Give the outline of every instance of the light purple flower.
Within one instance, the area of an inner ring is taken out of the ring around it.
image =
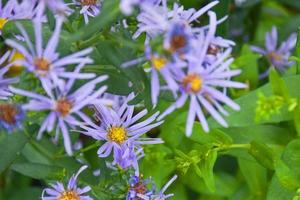
[[[126,200],[149,200],[151,195],[153,195],[155,191],[155,185],[152,179],[151,178],[145,179],[141,176],[132,175],[129,180],[129,185],[130,187],[126,195]]]
[[[9,85],[15,83],[19,82],[19,78],[6,78],[5,75],[13,64],[14,63],[10,63],[6,65],[4,65],[8,60],[12,52],[8,51],[0,58],[0,100],[3,99],[7,99],[10,95],[11,97],[11,93],[8,88]]]
[[[259,47],[253,46],[252,47],[253,51],[265,56],[272,65],[281,73],[285,72],[287,68],[294,64],[294,62],[293,61],[289,61],[289,58],[296,44],[297,36],[294,32],[286,41],[284,41],[279,47],[278,44],[278,38],[277,27],[273,26],[271,32],[266,33],[265,40],[265,49]],[[262,74],[261,77],[262,78],[266,77],[268,74],[269,70],[268,70]]]
[[[10,90],[14,93],[32,98],[28,104],[23,105],[23,109],[27,110],[36,111],[50,111],[48,115],[45,119],[40,128],[37,138],[41,140],[44,131],[52,132],[50,131],[56,130],[55,141],[59,140],[59,133],[61,132],[64,140],[64,144],[66,151],[69,155],[72,155],[72,146],[68,129],[68,127],[74,128],[83,124],[80,120],[85,121],[90,121],[88,117],[80,110],[88,105],[104,93],[107,87],[103,86],[96,90],[95,89],[97,84],[107,79],[107,76],[101,76],[90,81],[71,93],[71,89],[75,81],[76,77],[68,80],[68,81],[61,90],[55,90],[54,94],[53,91],[46,88],[44,89],[48,96],[45,96],[28,91],[11,87],[10,86]],[[78,71],[79,67],[74,71]]]
[[[10,133],[16,130],[16,129],[20,129],[22,128],[22,124],[25,117],[25,113],[21,106],[15,104],[11,104],[7,103],[3,104],[0,103],[0,131],[2,127],[3,128],[8,132]]]
[[[198,40],[199,47],[202,47],[201,51],[197,54],[188,58],[189,62],[187,69],[178,69],[176,75],[176,79],[181,89],[181,95],[174,104],[173,104],[157,119],[160,120],[178,108],[182,107],[189,99],[190,102],[190,106],[188,114],[186,129],[186,135],[191,136],[193,126],[196,116],[199,120],[204,130],[208,133],[209,128],[203,112],[203,107],[218,123],[227,128],[227,123],[220,114],[229,115],[223,108],[222,105],[223,103],[235,110],[239,110],[240,106],[233,101],[223,92],[219,91],[225,88],[245,88],[247,85],[232,81],[231,82],[230,78],[239,74],[240,74],[240,70],[230,70],[229,66],[233,61],[232,57],[228,59],[232,49],[228,49],[219,58],[209,65],[205,62],[205,58],[211,38],[214,36],[217,22],[215,13],[209,11],[210,21],[210,27],[205,35]]]
[[[78,187],[77,183],[77,179],[80,173],[85,170],[88,167],[83,165],[75,175],[73,173],[72,177],[69,180],[67,187],[65,188],[63,183],[59,182],[57,182],[54,184],[50,184],[51,188],[45,188],[43,191],[41,199],[44,200],[93,200],[93,198],[92,198],[86,194],[85,193],[89,192],[91,190],[90,186],[86,186],[83,188]]]
[[[46,10],[46,8],[48,8],[58,17],[63,18],[71,13],[72,11],[64,1],[65,0],[24,0],[27,1],[33,5],[37,5],[36,8],[35,13],[37,18],[38,18],[44,15]]]
[[[88,56],[91,52],[93,48],[89,48],[72,54],[64,57],[60,58],[59,54],[56,49],[59,43],[59,39],[63,20],[62,18],[57,18],[55,30],[47,43],[44,48],[44,44],[42,36],[42,23],[39,17],[33,20],[35,36],[35,43],[33,44],[24,28],[19,24],[17,25],[27,45],[27,47],[22,46],[20,43],[10,39],[6,40],[6,44],[14,48],[19,52],[25,57],[24,59],[19,61],[18,65],[19,64],[27,68],[27,70],[34,73],[41,81],[44,87],[49,90],[55,86],[62,88],[64,84],[64,78],[69,78],[86,79],[93,78],[95,74],[83,74],[75,71],[73,72],[68,72],[64,70],[67,66],[76,64],[82,66],[89,64],[93,62]]]
[[[177,179],[177,175],[174,175],[166,184],[157,195],[153,195],[151,198],[151,200],[165,200],[175,195],[173,194],[164,194],[168,187]]]
[[[128,96],[128,98],[124,104],[117,110],[112,109],[102,105],[95,105],[101,122],[100,124],[96,124],[90,121],[86,121],[89,126],[84,125],[80,126],[85,130],[81,132],[98,140],[106,142],[99,148],[98,152],[98,156],[103,158],[109,156],[113,151],[114,159],[114,163],[119,165],[128,167],[131,166],[135,168],[138,171],[137,161],[143,153],[141,145],[164,143],[161,139],[157,138],[141,138],[142,134],[143,135],[152,129],[162,124],[162,121],[153,123],[158,115],[159,113],[157,112],[147,119],[141,122],[137,122],[148,113],[146,109],[145,109],[138,113],[139,114],[134,115],[134,106],[128,105],[128,102],[134,98],[133,94]]]
[[[85,24],[88,24],[89,20],[89,17],[95,17],[100,14],[102,6],[102,0],[73,0],[73,3],[69,5],[75,5],[79,7],[81,7],[80,12],[84,17]]]

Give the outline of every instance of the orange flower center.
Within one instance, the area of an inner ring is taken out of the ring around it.
[[[278,52],[270,52],[268,55],[268,56],[271,60],[280,61],[284,58],[283,57],[282,55],[277,53]]]
[[[62,193],[58,200],[80,200],[78,193],[74,191],[66,191]]]
[[[70,112],[70,110],[71,110],[73,106],[72,103],[65,98],[64,98],[57,100],[56,105],[56,110],[62,117],[66,117]]]
[[[16,106],[9,104],[3,104],[1,105],[0,106],[0,120],[1,120],[9,124],[15,124],[16,122],[15,116],[17,115],[19,111],[18,110]]]
[[[216,45],[212,44],[210,44],[207,51],[207,54],[213,55],[217,55],[218,52],[219,54],[220,48],[220,47]]]
[[[98,0],[82,0],[80,1],[81,5],[85,6],[89,6],[96,5]]]
[[[187,75],[183,80],[182,82],[184,87],[187,92],[191,92],[196,93],[200,91],[202,87],[203,83],[203,81],[201,77],[199,75],[195,74],[190,74],[192,75]]]
[[[172,51],[176,51],[184,47],[185,47],[187,42],[185,37],[182,35],[176,35],[172,37],[171,42],[171,49]]]
[[[34,64],[37,70],[44,72],[48,72],[50,68],[50,64],[48,60],[44,58],[37,58],[34,60]]]

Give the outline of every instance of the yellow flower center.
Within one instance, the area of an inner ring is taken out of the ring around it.
[[[167,61],[165,58],[153,57],[152,57],[151,61],[154,68],[158,70],[160,70],[166,65]]]
[[[24,60],[25,56],[24,58],[24,55],[17,51],[13,54],[11,61],[12,62],[23,60]],[[21,65],[17,64],[13,65],[16,67],[21,67]]]
[[[127,130],[126,132],[125,128],[121,127],[112,127],[108,129],[108,139],[119,144],[121,144],[126,141],[127,137]]]
[[[0,107],[0,120],[1,120],[9,124],[15,124],[16,122],[16,118],[15,118],[18,113],[18,110],[16,106],[9,104],[1,104]]]
[[[200,91],[202,87],[203,83],[203,81],[201,77],[199,75],[195,74],[190,74],[192,75],[187,75],[183,80],[182,82],[184,87],[187,92],[191,92],[196,93]]]
[[[284,58],[283,57],[282,55],[277,53],[278,52],[270,52],[268,55],[269,58],[276,61],[280,61]]]
[[[60,98],[62,99],[57,100],[56,105],[56,110],[62,117],[66,117],[70,112],[70,110],[71,110],[73,106],[71,102],[65,98]]]
[[[80,0],[81,5],[84,6],[89,6],[96,5],[98,0]]]
[[[43,72],[48,72],[50,68],[50,64],[48,60],[44,58],[37,58],[34,60],[34,64],[37,70]]]
[[[78,193],[75,191],[66,191],[62,193],[58,200],[80,200]]]
[[[3,29],[4,25],[8,22],[8,20],[4,18],[0,18],[0,30]]]

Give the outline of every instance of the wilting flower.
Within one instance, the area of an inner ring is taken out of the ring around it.
[[[5,103],[7,104],[0,104],[0,128],[4,128],[5,129],[9,132],[13,132],[14,130],[22,128],[22,123],[25,117],[25,113],[23,109],[19,105],[11,104]]]
[[[216,19],[215,13],[209,11],[210,21],[210,27],[205,37],[198,41],[199,46],[203,47],[199,53],[194,56],[194,58],[189,58],[189,64],[187,69],[178,69],[176,75],[176,79],[180,87],[181,95],[174,104],[173,104],[157,119],[160,120],[172,112],[176,109],[182,107],[189,98],[190,100],[190,106],[188,114],[186,129],[186,135],[190,136],[192,133],[193,124],[197,115],[204,130],[208,133],[209,128],[203,112],[203,107],[218,123],[227,128],[227,124],[219,112],[225,115],[229,114],[222,108],[221,102],[235,110],[239,110],[240,106],[233,101],[223,92],[219,91],[220,89],[227,88],[246,88],[245,84],[231,81],[230,78],[239,74],[240,74],[240,70],[230,70],[229,65],[233,62],[233,58],[227,59],[231,52],[230,48],[221,56],[210,65],[205,64],[205,56],[209,45],[208,45],[211,38],[215,33]]]
[[[126,200],[146,200],[150,199],[150,196],[154,194],[155,190],[155,186],[153,182],[150,178],[148,179],[144,179],[143,176],[138,176],[132,175],[129,180],[129,184],[130,186],[126,196]]]
[[[285,70],[289,67],[295,63],[291,61],[289,61],[289,58],[296,44],[297,37],[295,33],[294,33],[285,41],[279,46],[278,45],[278,37],[277,28],[273,27],[271,31],[271,32],[266,33],[265,42],[265,49],[259,47],[253,46],[252,49],[253,51],[265,56],[272,65],[281,73],[285,72]],[[269,72],[269,69],[261,75],[261,79],[267,76]]]
[[[47,188],[43,190],[42,196],[41,199],[44,200],[92,200],[94,199],[85,194],[91,190],[90,186],[86,186],[83,188],[79,188],[77,184],[77,179],[80,173],[85,170],[88,167],[83,165],[75,175],[73,174],[71,178],[69,180],[67,187],[65,188],[63,183],[59,182],[57,182],[54,184],[50,184],[51,188]]]
[[[154,195],[150,198],[152,199],[150,200],[164,200],[169,198],[175,195],[173,194],[164,194],[168,187],[177,179],[177,175],[176,175],[172,177],[161,190],[159,193],[160,194]]]
[[[93,78],[95,74],[82,74],[78,72],[69,72],[65,71],[65,68],[70,65],[76,64],[81,65],[92,63],[92,59],[89,58],[88,55],[93,49],[89,48],[72,54],[62,58],[59,57],[59,53],[56,51],[57,45],[58,46],[62,23],[63,23],[62,18],[56,18],[56,26],[54,31],[46,46],[45,45],[45,49],[43,45],[42,30],[42,23],[39,17],[33,20],[35,36],[35,44],[33,45],[27,33],[22,26],[18,23],[18,28],[20,29],[21,33],[24,38],[27,45],[27,49],[16,41],[9,39],[5,42],[10,46],[14,48],[24,56],[24,59],[18,62],[18,63],[27,68],[27,70],[34,73],[41,81],[45,89],[47,88],[51,89],[55,86],[63,87],[64,83],[63,78],[69,78],[86,79]]]
[[[81,7],[80,14],[82,14],[84,16],[85,24],[88,24],[89,20],[89,17],[94,17],[100,14],[101,9],[102,5],[102,0],[73,0],[73,4],[77,6]]]
[[[152,6],[160,4],[162,0],[125,0],[121,0],[120,4],[120,8],[122,12],[126,15],[130,15],[132,13],[135,6]],[[166,0],[163,0],[164,1]]]
[[[9,70],[13,63],[7,64],[5,67],[4,65],[8,60],[11,53],[12,52],[6,52],[0,59],[0,99],[7,99],[7,97],[11,96],[11,92],[9,91],[8,86],[11,84],[16,83],[20,80],[17,78],[6,78],[5,75]]]
[[[139,138],[143,135],[152,129],[162,124],[162,121],[154,123],[151,123],[155,120],[159,113],[156,113],[144,121],[137,123],[138,119],[139,120],[147,114],[147,110],[145,109],[134,116],[134,106],[128,105],[128,101],[133,100],[133,95],[130,95],[126,101],[118,110],[114,110],[105,106],[99,104],[95,106],[99,114],[100,124],[95,124],[89,121],[86,123],[90,126],[83,125],[80,127],[84,129],[83,133],[92,137],[97,140],[105,141],[105,143],[99,148],[98,153],[98,157],[108,157],[113,150],[114,159],[114,163],[119,165],[128,167],[132,166],[138,171],[137,160],[139,159],[139,155],[141,155],[142,149],[141,145],[164,143],[161,139],[157,138]]]
[[[101,87],[95,91],[96,85],[105,80],[108,76],[101,76],[85,84],[79,88],[74,92],[70,93],[75,80],[74,78],[69,80],[64,86],[61,91],[55,91],[55,95],[51,90],[45,89],[48,97],[28,91],[11,87],[10,89],[14,93],[32,98],[28,104],[23,105],[23,109],[27,110],[38,111],[48,110],[50,112],[42,124],[38,133],[37,139],[41,139],[44,131],[51,132],[55,127],[55,123],[57,120],[55,140],[57,141],[59,137],[59,133],[61,132],[63,136],[64,140],[64,144],[66,151],[69,155],[72,155],[72,146],[69,134],[68,127],[74,128],[82,124],[76,117],[77,116],[82,120],[87,121],[90,119],[80,110],[88,105],[93,101],[103,94],[107,87],[105,86]]]

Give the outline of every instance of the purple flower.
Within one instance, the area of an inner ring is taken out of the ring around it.
[[[87,83],[76,90],[76,91],[69,94],[74,83],[76,77],[68,80],[68,81],[61,90],[55,90],[55,94],[53,94],[53,91],[48,89],[49,88],[44,88],[48,96],[45,96],[28,91],[23,90],[11,87],[10,89],[14,93],[32,98],[28,104],[23,105],[23,109],[27,110],[36,111],[42,111],[46,110],[50,112],[42,124],[38,133],[37,139],[41,139],[44,131],[50,132],[56,128],[55,142],[59,139],[59,133],[61,132],[63,136],[65,149],[68,154],[72,156],[72,146],[69,134],[68,127],[74,128],[82,124],[76,117],[78,117],[82,120],[89,121],[89,118],[80,110],[90,104],[96,99],[103,94],[107,87],[105,86],[101,87],[95,91],[96,85],[105,80],[108,76],[101,76]]]
[[[0,104],[0,129],[3,128],[7,130],[8,132],[12,132],[16,130],[17,129],[21,129],[22,127],[22,123],[25,117],[25,113],[21,106],[13,104]]]
[[[289,67],[295,63],[289,60],[290,55],[296,44],[297,37],[295,33],[294,33],[285,41],[279,46],[278,45],[278,37],[277,28],[273,27],[271,31],[271,32],[266,33],[265,42],[265,49],[259,47],[253,46],[252,47],[253,51],[265,56],[272,65],[281,73],[285,72],[285,70]],[[262,78],[266,77],[268,74],[269,70],[268,70],[262,74],[261,77]]]
[[[169,198],[175,195],[173,194],[166,194],[168,195],[164,194],[164,193],[171,184],[177,179],[177,175],[176,175],[172,177],[161,190],[159,193],[160,194],[154,195],[151,197],[151,200],[164,200]]]
[[[80,14],[82,14],[84,16],[85,24],[88,24],[89,20],[89,17],[94,17],[100,14],[101,9],[102,5],[102,0],[73,0],[73,3],[71,4],[81,7]]]
[[[114,159],[113,163],[123,166],[127,167],[132,166],[138,171],[137,161],[143,153],[141,145],[164,143],[161,139],[157,138],[139,138],[147,132],[163,123],[162,121],[154,123],[151,123],[155,120],[159,113],[156,113],[147,119],[141,122],[137,123],[138,119],[139,120],[147,114],[147,110],[145,109],[134,116],[134,106],[128,105],[128,102],[133,99],[134,95],[130,95],[126,101],[118,110],[114,110],[108,107],[99,104],[95,105],[101,123],[99,124],[92,123],[91,121],[87,121],[88,126],[84,125],[80,126],[85,130],[81,132],[98,140],[106,142],[99,148],[98,153],[98,157],[108,157],[113,151]]]
[[[240,70],[230,70],[229,65],[233,62],[233,58],[227,59],[231,52],[231,49],[227,49],[219,58],[209,65],[205,62],[205,58],[211,38],[214,36],[217,22],[215,13],[209,11],[210,21],[210,27],[205,35],[198,40],[199,47],[202,47],[201,51],[197,54],[188,58],[189,62],[187,69],[177,69],[176,78],[177,81],[180,86],[180,91],[181,95],[174,104],[173,104],[157,119],[160,120],[172,112],[176,109],[182,107],[190,98],[190,106],[188,114],[186,129],[186,135],[190,136],[192,133],[193,124],[197,115],[204,130],[208,133],[209,128],[203,112],[203,107],[218,123],[227,128],[227,124],[219,112],[225,115],[229,114],[222,108],[222,102],[234,110],[238,110],[241,108],[223,92],[219,91],[225,88],[246,88],[245,84],[231,81],[230,78],[239,74],[240,74]]]
[[[47,7],[57,16],[62,18],[70,14],[72,11],[63,0],[26,0],[24,1],[28,1],[33,5],[37,5],[36,8],[35,12],[36,12],[38,18],[42,16],[45,12]]]
[[[90,48],[77,52],[62,58],[59,57],[59,54],[56,50],[59,42],[59,38],[63,21],[62,18],[57,18],[55,30],[44,48],[42,34],[42,23],[39,17],[33,20],[35,36],[35,44],[32,43],[27,33],[22,26],[18,23],[18,27],[20,30],[23,38],[24,38],[27,45],[27,48],[15,41],[10,39],[6,40],[6,43],[10,46],[14,48],[24,56],[23,60],[19,61],[19,64],[27,68],[28,71],[32,72],[41,80],[42,84],[45,88],[51,89],[55,86],[62,88],[64,84],[63,78],[69,78],[86,79],[93,78],[95,74],[82,74],[78,72],[69,72],[65,71],[65,68],[70,65],[78,64],[78,66],[83,66],[86,64],[92,63],[92,60],[87,56],[93,50]]]
[[[41,199],[44,200],[92,200],[94,199],[84,193],[88,193],[91,189],[88,185],[83,188],[78,187],[77,183],[77,179],[80,173],[85,170],[88,167],[83,165],[75,175],[73,174],[71,178],[69,180],[67,187],[65,188],[63,183],[59,182],[56,182],[56,184],[50,184],[51,188],[47,188],[43,190],[43,191]]]
[[[13,64],[14,63],[7,64],[9,65],[4,65],[8,60],[10,56],[11,52],[6,52],[0,59],[0,100],[3,99],[7,99],[10,95],[11,97],[11,93],[8,88],[8,86],[11,84],[16,83],[20,80],[17,78],[6,78],[5,75]]]
[[[143,177],[141,176],[139,177],[134,175],[130,177],[129,182],[129,186],[130,186],[126,196],[126,200],[149,200],[151,195],[153,195],[155,191],[155,186],[152,180],[153,179],[143,179]],[[149,188],[150,186],[150,190]]]

